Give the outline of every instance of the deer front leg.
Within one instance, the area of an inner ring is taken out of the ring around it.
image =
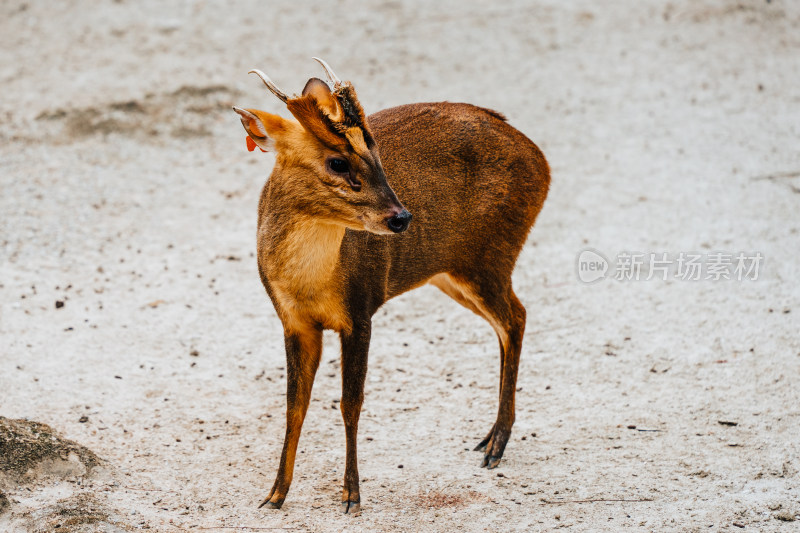
[[[322,330],[317,328],[309,328],[305,332],[286,332],[285,339],[287,362],[287,422],[285,438],[279,467],[275,482],[268,496],[264,499],[259,508],[267,505],[278,510],[282,505],[291,484],[297,448],[303,423],[309,404],[314,379],[320,360],[322,345]]]
[[[342,498],[342,508],[344,513],[359,513],[360,506],[359,478],[357,460],[357,435],[359,418],[364,396],[364,385],[367,368],[368,353],[371,331],[371,323],[369,319],[359,322],[355,321],[351,333],[341,333],[342,355],[342,395],[340,406],[345,426],[346,436],[346,460]]]

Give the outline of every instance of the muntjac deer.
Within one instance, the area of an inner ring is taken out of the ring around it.
[[[253,70],[294,116],[295,121],[259,110],[234,107],[248,133],[248,147],[276,153],[275,167],[260,196],[256,254],[261,279],[283,325],[287,363],[287,427],[276,481],[261,506],[281,507],[291,484],[297,447],[321,354],[323,329],[337,330],[341,340],[342,395],[340,405],[346,432],[346,459],[342,500],[344,513],[361,510],[357,461],[357,430],[364,394],[372,316],[387,300],[428,282],[488,321],[498,336],[500,347],[499,411],[491,430],[475,449],[485,452],[481,466],[494,469],[501,460],[515,417],[515,387],[527,312],[512,290],[511,276],[514,265],[546,197],[550,181],[548,164],[538,147],[496,112],[464,103],[421,103],[390,108],[366,117],[350,82],[342,82],[325,62],[316,58],[326,71],[328,82],[311,77],[299,96],[287,96],[262,72]]]

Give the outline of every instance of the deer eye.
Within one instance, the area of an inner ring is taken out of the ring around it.
[[[348,174],[350,169],[348,163],[345,159],[339,158],[329,158],[327,162],[328,167],[331,171],[337,174]]]
[[[329,157],[326,162],[327,169],[332,173],[340,176],[345,179],[352,189],[357,192],[361,190],[361,182],[353,176],[350,170],[350,166],[347,160],[339,157]]]

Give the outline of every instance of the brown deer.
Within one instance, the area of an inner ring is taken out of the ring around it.
[[[497,112],[463,103],[421,103],[390,108],[366,117],[351,83],[341,81],[325,62],[316,58],[326,71],[328,82],[311,77],[300,96],[287,96],[262,72],[253,70],[294,116],[295,121],[259,110],[235,108],[248,135],[248,146],[276,153],[275,167],[261,194],[258,213],[257,256],[260,277],[284,327],[287,364],[287,427],[276,481],[262,505],[280,509],[291,485],[297,447],[321,354],[323,329],[337,330],[341,340],[342,395],[340,405],[346,431],[346,460],[342,500],[344,513],[360,511],[359,474],[357,464],[357,430],[364,394],[372,316],[387,300],[426,283],[433,284],[462,305],[487,320],[498,336],[500,347],[499,411],[491,430],[475,449],[485,452],[481,466],[494,469],[501,460],[515,417],[515,387],[527,312],[512,290],[511,276],[514,265],[546,197],[550,181],[548,164],[538,147]]]

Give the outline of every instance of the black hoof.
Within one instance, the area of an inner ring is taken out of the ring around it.
[[[500,462],[502,457],[500,456],[485,455],[481,464],[481,468],[493,469],[497,467]]]
[[[266,506],[267,508],[276,509],[280,509],[284,502],[284,498],[274,502],[270,501],[270,497],[267,497],[258,507],[259,509]]]
[[[505,448],[510,435],[510,430],[498,430],[496,424],[490,433],[478,445],[474,451],[484,451],[484,457],[481,464],[481,468],[494,469],[499,465]]]
[[[348,514],[355,515],[360,514],[361,509],[360,502],[353,502],[347,501],[342,503],[342,510],[344,514]]]

